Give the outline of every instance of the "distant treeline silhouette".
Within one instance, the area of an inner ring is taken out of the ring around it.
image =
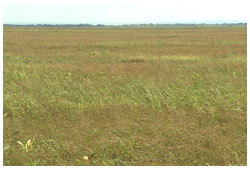
[[[203,23],[195,24],[196,23],[189,24],[185,23],[167,24],[155,24],[151,23],[147,24],[146,23],[144,24],[130,24],[114,25],[96,24],[3,24],[3,26],[10,26],[35,27],[198,27],[217,26],[245,26],[248,24],[246,23],[220,23],[212,24]]]

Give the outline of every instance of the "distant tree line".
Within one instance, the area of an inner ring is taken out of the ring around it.
[[[3,26],[21,26],[25,27],[29,26],[27,27],[31,26],[34,27],[32,26],[43,27],[105,27],[105,25],[101,24],[94,25],[90,24],[3,24]]]
[[[204,27],[229,26],[245,26],[248,24],[246,23],[230,23],[212,24],[208,24],[204,23],[198,24],[187,24],[183,23],[169,24],[156,24],[151,23],[147,24],[132,24],[114,25],[97,24],[93,25],[95,24],[3,24],[3,26],[10,26],[35,27]]]

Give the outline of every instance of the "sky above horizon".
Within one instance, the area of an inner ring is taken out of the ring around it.
[[[84,1],[74,0],[54,0],[46,1],[48,0],[26,1],[19,0],[19,1],[8,0],[3,5],[3,24],[35,24],[39,23],[58,24],[78,24],[82,23],[97,24],[122,24],[145,23],[202,23],[247,22],[247,0],[227,1],[229,0],[191,0],[187,1],[183,0],[168,1],[158,0],[146,0],[142,1],[136,0],[132,1],[132,0],[121,1],[117,0],[88,0]]]

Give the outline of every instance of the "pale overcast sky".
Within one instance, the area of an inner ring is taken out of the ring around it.
[[[3,22],[6,23],[53,23],[63,23],[76,24],[80,23],[101,24],[115,24],[138,23],[199,23],[206,22],[204,23],[239,22],[247,22],[247,12],[248,0],[183,0],[146,0],[142,1],[136,0],[86,0],[88,1],[80,0],[53,0],[39,0],[33,1],[23,0],[16,1],[10,0],[3,3]]]

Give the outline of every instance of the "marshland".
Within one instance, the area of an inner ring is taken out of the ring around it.
[[[3,128],[3,159],[4,165],[179,165],[247,165],[247,26],[193,27],[136,27],[71,28],[55,27],[11,27],[5,26],[3,30],[4,45],[3,60],[3,94]]]

